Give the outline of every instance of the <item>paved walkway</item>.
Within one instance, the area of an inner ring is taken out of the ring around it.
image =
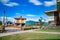
[[[10,32],[4,33],[0,33],[0,37],[5,36],[16,34],[27,33],[25,32],[35,33],[40,33],[51,34],[60,34],[60,32],[39,32],[32,30],[25,30],[27,31],[22,31]],[[34,31],[35,32],[33,32],[33,31]]]
[[[24,33],[29,32],[33,32],[33,30],[25,30],[27,31],[22,31],[10,32],[4,33],[0,33],[0,37],[5,36],[16,34]]]

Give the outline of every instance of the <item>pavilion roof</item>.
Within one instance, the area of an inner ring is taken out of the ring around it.
[[[45,13],[52,13],[58,11],[56,9],[54,10],[45,11]]]

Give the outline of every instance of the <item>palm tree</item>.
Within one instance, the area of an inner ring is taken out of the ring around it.
[[[43,29],[44,29],[44,25],[45,27],[44,22],[42,22],[42,20],[47,21],[41,17],[40,17],[39,21],[40,25],[40,28]]]
[[[42,19],[44,18],[40,17],[39,21],[40,25],[40,28],[42,28]]]

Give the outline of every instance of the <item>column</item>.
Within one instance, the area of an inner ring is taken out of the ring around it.
[[[59,20],[59,13],[60,12],[56,11],[54,13],[54,18],[56,25],[56,26],[60,25]]]

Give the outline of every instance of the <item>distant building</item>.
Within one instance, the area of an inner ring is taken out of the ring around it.
[[[26,22],[26,18],[24,18],[21,16],[13,19],[15,19],[15,25],[20,26],[24,26]]]

